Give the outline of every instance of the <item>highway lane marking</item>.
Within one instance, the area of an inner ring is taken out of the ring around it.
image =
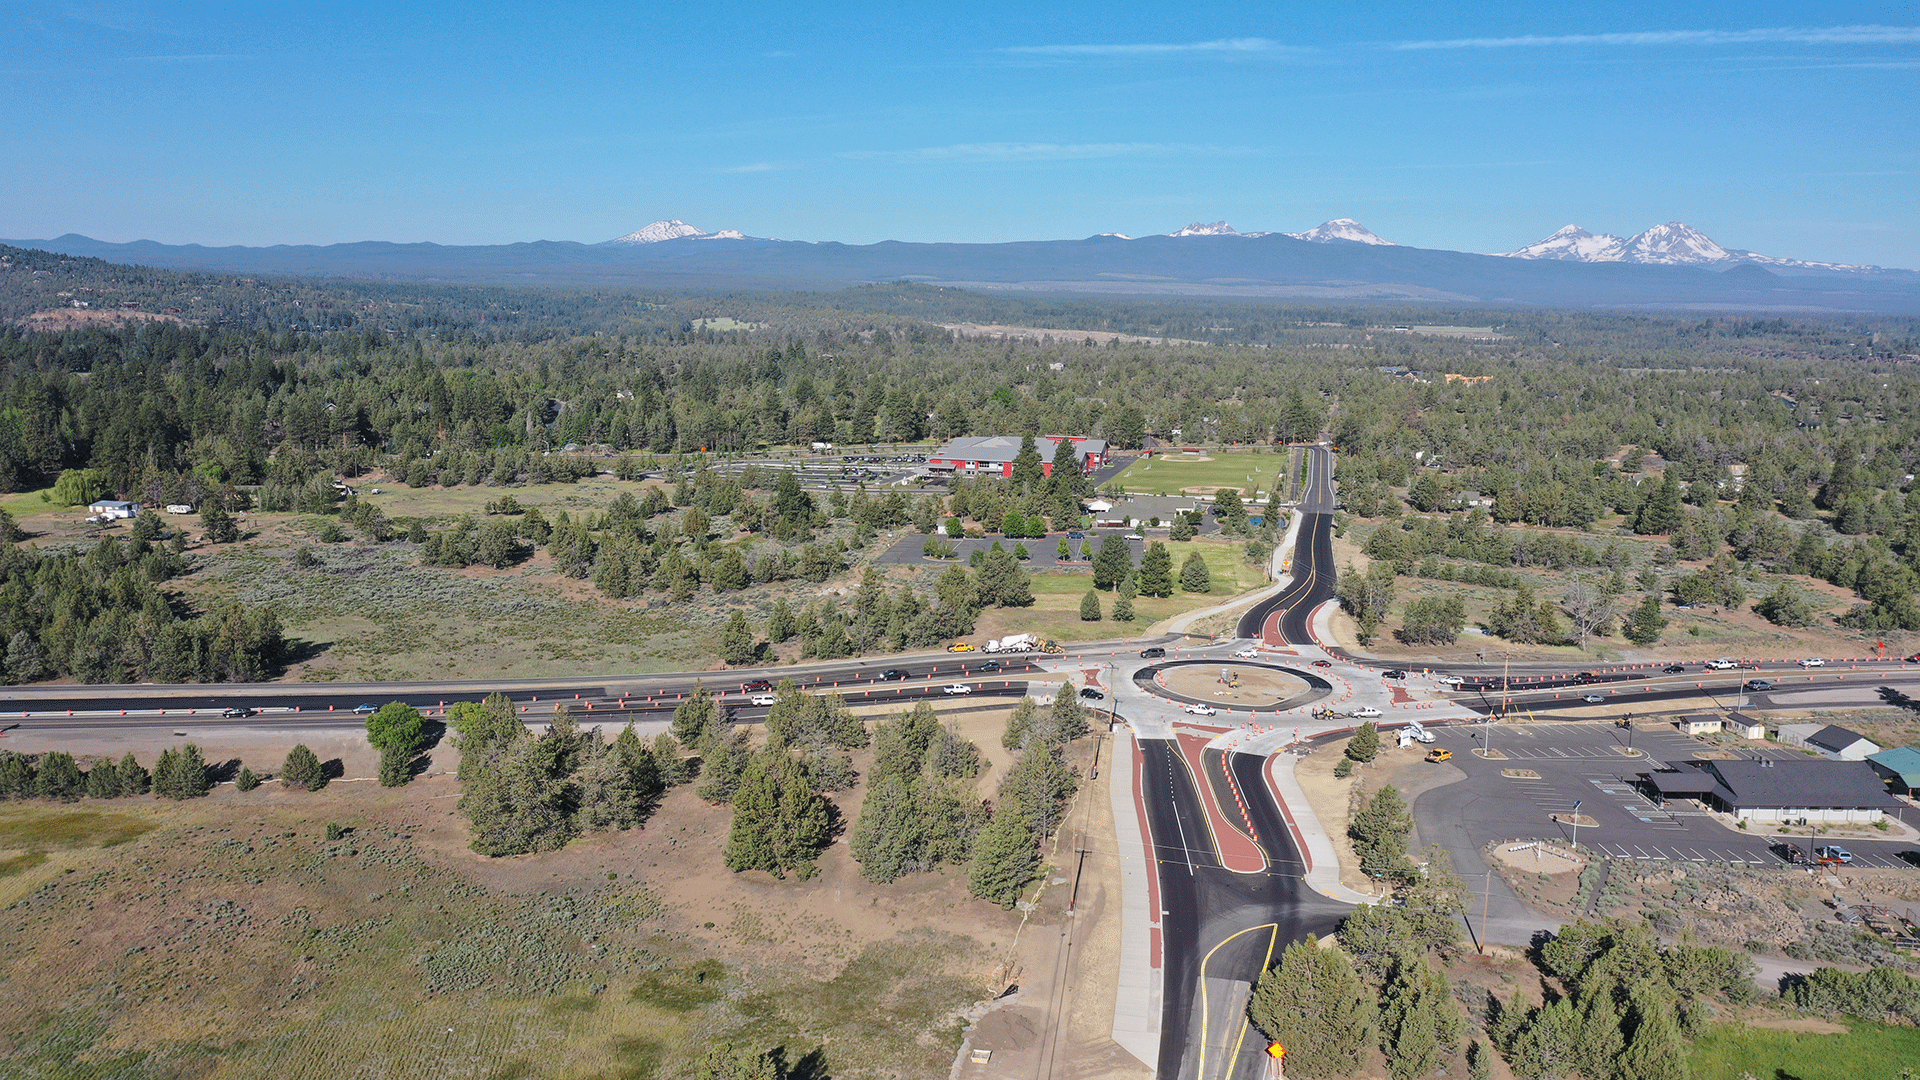
[[[1267,953],[1260,969],[1263,974],[1271,962],[1278,935],[1278,923],[1257,924],[1244,929],[1221,940],[1204,955],[1200,967],[1198,988],[1202,1006],[1202,1027],[1200,1043],[1200,1057],[1195,1080],[1206,1080],[1206,1054],[1210,1030],[1210,1000],[1206,988],[1206,969],[1214,954],[1228,943],[1245,934],[1262,929],[1271,929]],[[1241,1028],[1232,1052],[1226,1059],[1227,1068],[1231,1071],[1232,1063],[1237,1059],[1249,1022],[1243,1012]]]

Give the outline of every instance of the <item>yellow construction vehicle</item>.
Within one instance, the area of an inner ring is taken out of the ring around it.
[[[1056,641],[1048,639],[1042,642],[1038,645],[1038,650],[1044,654],[1059,654],[1064,653],[1064,648]]]

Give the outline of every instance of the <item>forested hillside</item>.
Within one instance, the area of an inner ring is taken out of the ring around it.
[[[1266,444],[1329,437],[1338,447],[1342,499],[1360,517],[1423,513],[1368,538],[1368,551],[1400,572],[1510,586],[1497,572],[1435,564],[1440,555],[1504,567],[1599,564],[1606,546],[1523,527],[1665,535],[1678,560],[1738,559],[1674,598],[1726,596],[1739,571],[1809,574],[1856,592],[1855,628],[1919,630],[1920,497],[1910,493],[1920,442],[1920,372],[1913,324],[1522,312],[1501,315],[1220,303],[1008,301],[902,283],[817,296],[672,298],[314,282],[228,281],[12,251],[0,282],[0,308],[20,313],[88,288],[102,303],[182,307],[173,319],[0,331],[0,493],[51,488],[43,505],[76,505],[101,496],[208,507],[207,538],[220,540],[231,508],[341,515],[374,543],[413,542],[426,566],[510,565],[522,539],[549,546],[556,568],[618,598],[658,589],[670,600],[791,577],[820,582],[845,568],[846,541],[909,523],[932,532],[952,513],[995,533],[1006,514],[1063,519],[1051,485],[970,484],[956,491],[822,498],[776,489],[773,476],[701,468],[778,446],[910,442],[973,434],[1084,432],[1131,450],[1156,435],[1186,443]],[[602,515],[548,523],[390,522],[344,496],[336,481],[377,471],[413,487],[566,483],[606,467],[626,477],[665,467],[669,487]],[[146,645],[109,663],[69,627],[55,650],[53,608],[8,629],[30,631],[61,671],[256,675],[278,641],[272,626],[234,627],[224,654],[213,637],[145,634]],[[14,562],[16,588],[68,577],[104,598],[86,610],[161,611],[147,592],[183,568],[143,548],[90,556],[85,574]],[[953,317],[1246,341],[1154,346],[966,339],[937,325]],[[1454,334],[1409,329],[1471,319],[1477,330]],[[942,603],[867,621],[907,625]],[[848,524],[833,544],[812,543],[830,521]],[[894,644],[954,632],[931,623]],[[535,319],[494,318],[495,303]],[[390,320],[382,302],[418,315]]]

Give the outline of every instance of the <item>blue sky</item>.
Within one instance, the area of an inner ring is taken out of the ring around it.
[[[1400,243],[1463,250],[1510,250],[1570,223],[1621,235],[1682,219],[1727,246],[1786,256],[1920,268],[1920,10],[1914,3],[1466,4],[1152,4],[1034,3],[775,5],[756,3],[169,3],[0,1],[0,103],[9,154],[0,175],[0,234],[222,244],[323,243],[369,239],[467,244],[542,239],[602,241],[662,217],[782,238],[983,242],[1170,231],[1195,220],[1295,231],[1345,215]]]

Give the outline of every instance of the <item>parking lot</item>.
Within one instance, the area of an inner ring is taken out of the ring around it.
[[[1664,762],[1688,760],[1713,746],[1671,730],[1641,728],[1630,733],[1607,722],[1566,722],[1553,724],[1448,726],[1434,729],[1438,746],[1453,750],[1451,762],[1434,768],[1459,768],[1465,779],[1424,792],[1414,804],[1423,839],[1444,843],[1458,864],[1493,842],[1547,837],[1573,842],[1614,857],[1653,860],[1781,865],[1785,860],[1771,848],[1775,838],[1736,832],[1690,801],[1657,804],[1635,785],[1635,776]],[[1908,866],[1897,853],[1920,848],[1914,841],[1798,838],[1799,846],[1832,842],[1851,850],[1856,867]],[[1763,743],[1740,746],[1742,756],[1784,759],[1800,756],[1799,751]],[[1572,816],[1577,801],[1582,824],[1576,829],[1553,815]],[[1502,757],[1485,758],[1471,752],[1484,744]]]

